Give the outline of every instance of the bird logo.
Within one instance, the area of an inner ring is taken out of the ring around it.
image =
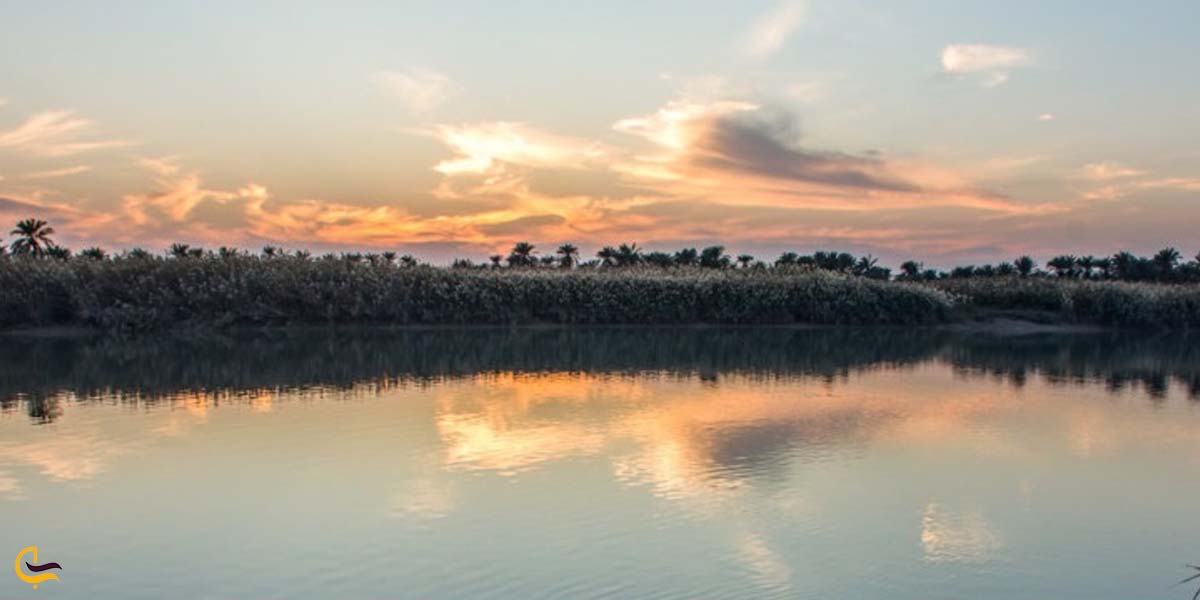
[[[16,557],[14,564],[14,569],[18,577],[25,582],[31,584],[34,590],[38,588],[38,584],[50,580],[59,580],[58,574],[44,572],[53,569],[62,570],[61,564],[54,562],[49,562],[42,564],[37,564],[38,558],[38,550],[36,546],[31,546],[21,550]],[[22,569],[23,557],[27,554],[32,554],[31,559],[34,563],[24,562],[25,567],[35,575],[26,574]]]

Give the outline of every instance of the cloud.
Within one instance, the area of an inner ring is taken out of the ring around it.
[[[804,150],[792,144],[799,136],[794,119],[785,113],[755,112],[715,119],[708,123],[704,135],[698,136],[692,150],[695,155],[691,159],[696,166],[735,174],[768,177],[776,180],[851,188],[915,192],[921,190],[917,184],[904,181],[887,172],[881,161],[834,152],[823,152]]]
[[[1104,162],[1092,163],[1084,165],[1081,169],[1080,173],[1080,177],[1093,180],[1102,181],[1138,177],[1147,174],[1144,171],[1127,167],[1115,162],[1106,161]]]
[[[59,234],[54,238],[61,243],[72,243],[83,240],[91,240],[113,233],[112,224],[115,219],[113,215],[103,212],[88,211],[65,203],[48,200],[46,192],[36,192],[32,194],[22,195],[0,191],[0,222],[11,223],[17,220],[34,217],[49,220],[56,228]]]
[[[669,196],[699,198],[718,203],[849,211],[956,206],[1006,213],[1045,211],[1051,207],[1022,205],[1001,196],[977,189],[952,172],[919,162],[891,162],[839,152],[802,148],[795,120],[786,113],[743,102],[700,103],[676,100],[650,116],[621,120],[614,127],[619,131],[637,136],[651,143],[655,151],[635,155],[614,167],[635,182]]]
[[[1111,160],[1083,165],[1073,178],[1099,186],[1086,189],[1081,192],[1081,197],[1087,200],[1103,200],[1108,201],[1120,199],[1137,193],[1149,191],[1200,192],[1200,177],[1159,176],[1144,170],[1133,168]]]
[[[745,48],[746,54],[755,59],[765,59],[780,50],[791,34],[803,24],[808,9],[804,2],[793,0],[789,0],[776,5],[771,11],[761,16],[752,28],[746,41]]]
[[[425,113],[435,109],[457,93],[458,87],[446,76],[433,70],[418,68],[411,68],[399,71],[387,70],[377,72],[371,76],[371,80],[382,89],[397,97],[411,113]]]
[[[58,169],[40,171],[28,173],[20,176],[23,179],[29,180],[34,179],[46,179],[59,178],[84,173],[90,171],[92,167],[85,165],[79,165],[77,166],[69,167]]]
[[[784,111],[741,100],[687,97],[667,103],[650,113],[616,121],[613,136],[602,141],[561,135],[524,123],[504,121],[434,125],[421,132],[443,143],[448,155],[431,166],[442,177],[431,189],[370,201],[276,195],[267,182],[207,183],[199,171],[174,156],[136,158],[145,182],[129,192],[71,201],[74,207],[50,203],[54,191],[6,190],[5,197],[30,199],[0,212],[48,216],[70,243],[163,248],[175,241],[204,245],[308,247],[317,250],[380,248],[428,249],[440,261],[456,256],[487,257],[524,238],[543,244],[570,240],[584,247],[628,239],[658,248],[714,242],[760,249],[816,245],[884,255],[925,256],[1001,245],[1003,227],[1019,218],[1062,210],[1056,203],[1021,202],[977,187],[963,167],[952,170],[912,157],[888,157],[812,147],[802,134],[796,117]]]
[[[981,562],[989,559],[1004,547],[1004,540],[997,528],[977,511],[953,512],[935,503],[931,503],[926,506],[922,517],[920,541],[925,560],[929,562],[941,563],[946,562]]]
[[[126,214],[135,224],[142,225],[155,224],[165,220],[177,222],[183,221],[200,204],[207,201],[224,203],[242,196],[239,192],[207,189],[201,185],[201,179],[197,172],[182,172],[178,164],[171,159],[139,159],[138,164],[159,175],[156,181],[158,189],[154,192],[130,194],[123,197],[122,206]]]
[[[961,74],[1010,68],[1027,64],[1030,58],[1027,51],[1019,48],[995,46],[976,44],[954,44],[946,46],[943,50],[941,58],[944,70],[949,73]]]
[[[548,134],[522,123],[498,121],[467,125],[437,127],[432,134],[455,152],[455,157],[438,163],[433,169],[445,175],[494,173],[503,170],[504,164],[535,168],[581,168],[603,157],[606,151],[597,143]]]
[[[95,127],[90,119],[74,116],[73,111],[49,111],[36,114],[26,120],[14,129],[0,132],[0,148],[10,148],[23,151],[36,156],[51,157],[61,157],[96,150],[130,145],[128,141],[114,140],[77,139],[79,135],[88,133]]]
[[[1026,50],[1021,48],[975,44],[952,44],[943,48],[941,55],[942,68],[946,73],[959,76],[975,74],[980,74],[984,77],[980,82],[986,87],[995,87],[1008,81],[1010,69],[1027,65],[1031,62],[1031,54]]]
[[[1038,116],[1038,120],[1041,121],[1046,122],[1055,120],[1056,116],[1050,113],[1044,113]]]

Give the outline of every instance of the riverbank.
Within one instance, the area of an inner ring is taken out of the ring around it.
[[[1200,326],[1200,286],[1061,281],[1056,279],[1007,277],[908,283],[801,269],[614,268],[610,269],[466,269],[407,266],[378,262],[236,255],[177,259],[153,257],[94,260],[0,262],[0,329],[77,329],[131,332],[185,329],[327,325],[411,326],[416,325],[690,325],[817,325],[1021,327],[1003,320],[986,326],[993,317],[1048,327],[1073,328],[1082,326],[1188,328]]]

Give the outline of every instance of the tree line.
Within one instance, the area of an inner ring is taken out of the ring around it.
[[[968,265],[942,270],[927,268],[919,261],[909,260],[902,263],[895,277],[871,255],[858,256],[845,252],[819,250],[807,255],[789,251],[768,262],[749,254],[729,255],[721,244],[700,248],[684,248],[673,252],[647,251],[633,243],[602,247],[591,259],[583,259],[578,247],[570,243],[561,244],[551,252],[542,254],[533,243],[517,242],[507,254],[491,255],[486,263],[457,258],[451,266],[457,269],[522,269],[545,268],[572,269],[603,269],[645,266],[665,268],[744,269],[784,269],[793,268],[826,271],[880,280],[918,281],[1002,277],[1051,277],[1063,279],[1150,282],[1200,282],[1200,253],[1186,262],[1178,250],[1168,246],[1150,257],[1141,257],[1125,250],[1106,257],[1066,255],[1056,256],[1047,261],[1043,270],[1030,255],[997,264]],[[14,237],[6,252],[14,258],[107,260],[112,257],[102,248],[90,247],[76,253],[54,242],[55,230],[43,219],[24,219],[9,234]],[[417,267],[421,262],[411,255],[386,251],[377,253],[326,253],[317,259]],[[177,242],[166,251],[166,257],[177,259],[221,258],[247,254],[241,250],[224,246],[212,251]],[[264,246],[259,255],[265,259],[289,257],[305,260],[314,258],[309,252],[301,250],[290,253],[277,246]],[[118,254],[116,258],[139,259],[153,257],[146,249],[135,248]],[[5,247],[0,244],[0,259],[6,258]]]

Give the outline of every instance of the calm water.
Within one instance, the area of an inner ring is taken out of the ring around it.
[[[910,331],[748,329],[636,330],[459,330],[257,336],[187,340],[1,339],[0,349],[0,523],[3,557],[37,544],[40,559],[62,563],[61,579],[32,590],[10,573],[0,577],[2,598],[268,598],[277,597],[482,598],[1144,599],[1190,597],[1195,588],[1173,586],[1200,557],[1200,337],[1123,335],[986,337]]]

